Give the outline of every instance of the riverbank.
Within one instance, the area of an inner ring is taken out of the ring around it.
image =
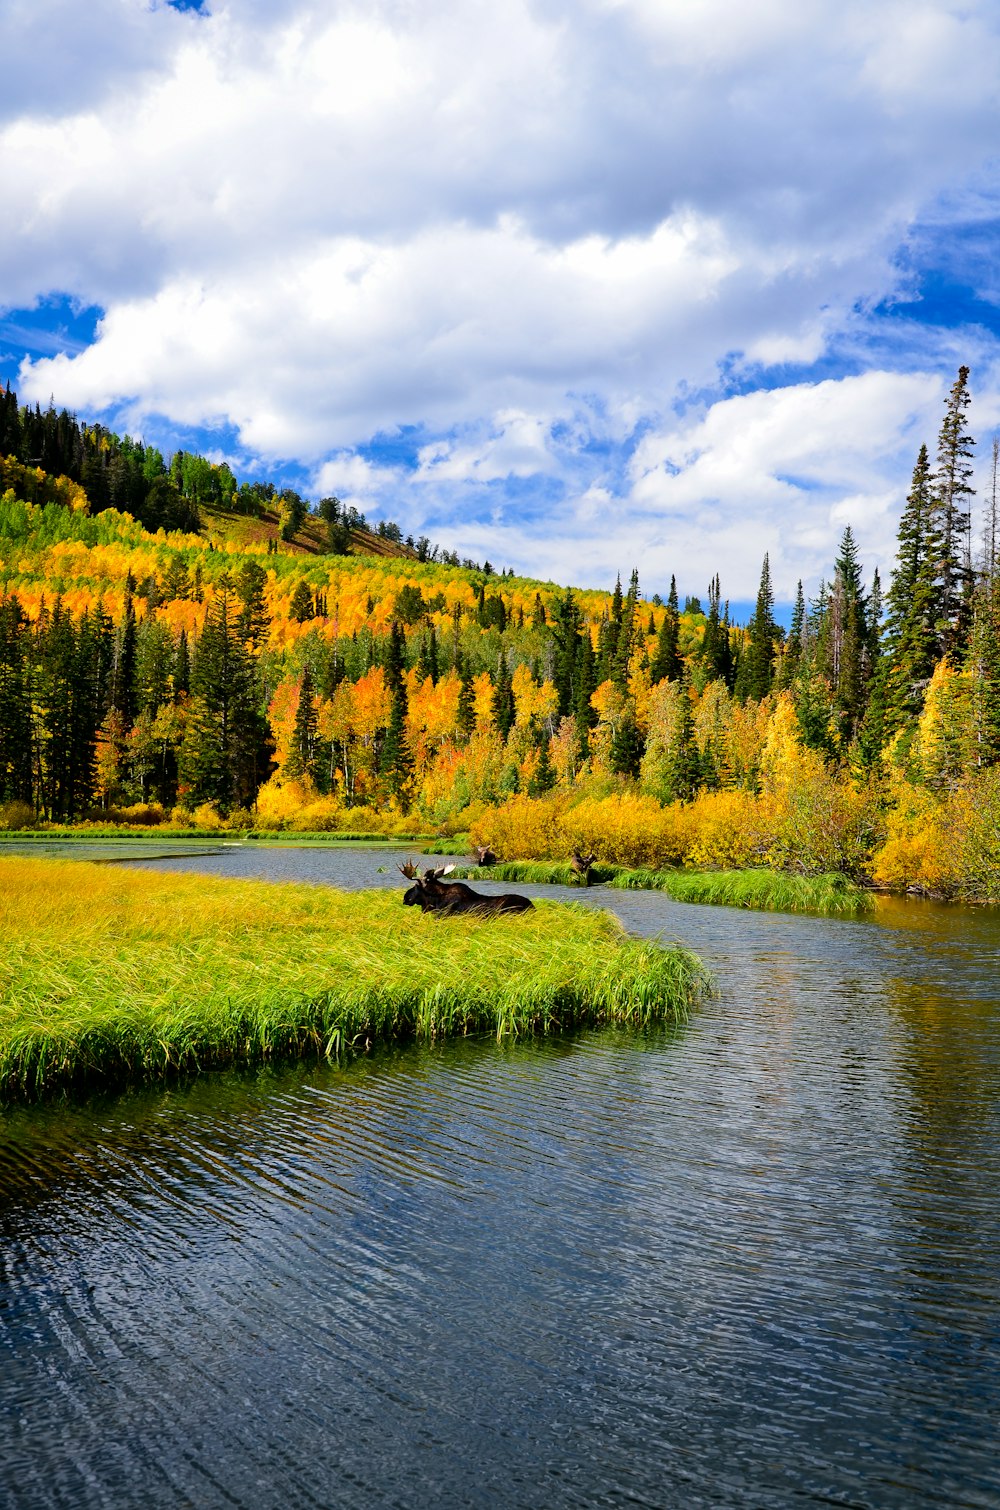
[[[156,1079],[216,1066],[288,1056],[334,1056],[381,1039],[491,1033],[500,1038],[608,1023],[635,1026],[682,1020],[709,985],[708,972],[689,950],[633,941],[608,914],[544,902],[523,918],[440,920],[403,907],[398,892],[340,892],[317,886],[217,880],[194,875],[129,872],[76,861],[0,858],[0,1096],[34,1097],[62,1086]]]
[[[677,901],[733,906],[767,911],[812,912],[827,916],[854,916],[874,909],[874,895],[839,873],[804,876],[764,869],[698,872],[679,869],[658,870],[597,863],[591,867],[591,884],[604,884],[617,889],[661,890]],[[583,884],[569,863],[520,861],[499,864],[489,867],[471,866],[457,867],[452,874],[461,879],[564,885]]]

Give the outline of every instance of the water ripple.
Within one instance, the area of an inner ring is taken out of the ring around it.
[[[651,894],[589,895],[586,906],[611,902],[633,931],[683,936],[716,966],[724,991],[684,1029],[635,1037],[613,1031],[504,1048],[485,1042],[387,1051],[344,1068],[304,1067],[211,1077],[174,1090],[0,1113],[0,1505],[16,1510],[61,1506],[584,1505],[784,1506],[794,1502],[867,1506],[1000,1506],[994,1427],[1000,1413],[1000,1031],[996,986],[1000,931],[991,914],[893,905],[874,923],[763,916],[685,907]],[[248,867],[237,853],[201,865]]]

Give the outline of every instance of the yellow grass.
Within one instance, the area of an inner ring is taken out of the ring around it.
[[[608,1021],[638,1024],[682,1018],[707,984],[706,971],[690,952],[630,940],[608,914],[543,902],[525,916],[490,920],[434,918],[403,907],[399,891],[345,893],[301,884],[281,885],[118,869],[81,862],[11,857],[0,859],[0,1092],[31,1095],[60,1083],[142,1077],[282,1054],[335,1054],[378,1038],[490,1031],[502,1036]]]

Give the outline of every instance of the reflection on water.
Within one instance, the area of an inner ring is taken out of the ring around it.
[[[209,1077],[182,1089],[2,1114],[0,1136],[0,1505],[706,1505],[1000,1506],[995,1424],[1000,1414],[1000,1013],[1000,922],[994,913],[892,903],[861,923],[680,906],[657,894],[592,892],[575,898],[612,907],[635,932],[684,938],[715,966],[723,990],[685,1029],[637,1038],[613,1031],[503,1049],[487,1042],[388,1051],[357,1063]],[[219,873],[399,886],[398,853],[242,850],[188,862]]]

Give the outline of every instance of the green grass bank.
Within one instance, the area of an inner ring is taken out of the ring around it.
[[[399,891],[348,893],[315,886],[228,881],[192,875],[126,871],[85,862],[11,857],[0,859],[0,1098],[34,1097],[62,1086],[161,1078],[181,1072],[284,1056],[333,1056],[380,1039],[490,1033],[505,1037],[608,1023],[636,1026],[683,1019],[711,984],[707,970],[691,952],[633,940],[604,912],[543,902],[526,916],[488,920],[440,919],[403,907]]]
[[[619,889],[661,890],[677,901],[734,906],[767,911],[811,912],[829,916],[854,916],[874,909],[874,895],[839,873],[805,876],[770,870],[705,871],[632,869],[616,865],[595,863],[591,870],[593,882]],[[523,862],[505,862],[491,867],[464,866],[451,873],[458,878],[542,884],[581,885],[568,862]]]

